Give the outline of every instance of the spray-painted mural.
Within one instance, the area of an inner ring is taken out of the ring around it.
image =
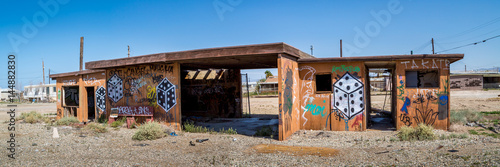
[[[300,94],[298,80],[299,76],[298,71],[298,63],[287,56],[283,55],[278,59],[278,72],[280,77],[278,82],[280,91],[279,96],[279,116],[280,120],[279,125],[279,130],[280,134],[279,139],[284,140],[294,132],[300,129],[300,116],[301,112],[300,101],[298,98]]]
[[[108,96],[112,101],[116,103],[117,102],[121,99],[123,98],[123,80],[116,74],[115,74],[107,81],[108,95]]]
[[[178,102],[179,95],[178,86],[180,83],[180,73],[178,64],[150,64],[148,65],[143,65],[109,69],[106,71],[108,79],[108,92],[107,90],[108,97],[106,103],[106,107],[107,113],[110,113],[110,109],[122,106],[127,106],[140,108],[151,107],[152,109],[154,120],[160,121],[164,121],[168,124],[176,128],[180,128],[180,118],[181,120],[180,108]],[[120,92],[120,82],[122,79],[122,92]],[[143,121],[146,119],[141,117],[139,121]],[[109,92],[114,90],[114,93]]]
[[[398,121],[397,128],[404,126],[415,126],[421,123],[432,125],[438,129],[447,129],[449,124],[448,118],[449,112],[449,67],[450,61],[445,59],[422,59],[420,60],[412,60],[398,61],[396,64],[396,73],[398,76],[399,83],[397,87],[397,107],[398,111],[397,118]],[[431,87],[423,85],[418,87],[410,87],[406,85],[408,79],[415,80],[419,82],[423,79],[422,76],[406,76],[407,71],[418,71],[420,70],[426,72],[433,69],[438,75],[436,80],[438,87]]]
[[[159,106],[160,106],[167,112],[173,107],[176,105],[176,96],[175,85],[174,85],[166,78],[161,82],[160,82],[156,88],[157,92],[158,90],[157,102]]]
[[[333,101],[333,105],[332,103],[334,109],[340,111],[343,117],[347,119],[351,119],[357,115],[362,113],[364,110],[364,84],[356,78],[352,76],[348,71],[342,77],[333,84],[333,94],[334,96]]]
[[[301,94],[301,129],[324,130],[333,130],[346,131],[353,130],[360,131],[364,129],[364,113],[365,109],[364,86],[364,79],[358,76],[363,73],[364,69],[360,61],[351,63],[322,63],[300,64]],[[331,91],[330,93],[324,91],[316,92],[315,87],[316,84],[315,75],[324,75],[326,74],[332,74]]]
[[[105,96],[106,98],[106,92],[105,88],[101,86],[102,87],[100,87],[95,91],[96,97],[96,104],[97,108],[101,110],[104,114],[106,110]]]

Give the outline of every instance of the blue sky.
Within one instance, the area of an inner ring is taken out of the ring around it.
[[[4,1],[0,8],[0,51],[5,58],[0,58],[0,69],[7,69],[5,62],[9,53],[15,52],[18,57],[18,77],[23,85],[36,84],[42,82],[41,61],[45,61],[46,72],[59,73],[75,71],[79,69],[79,37],[85,37],[84,62],[91,61],[127,57],[127,45],[131,45],[131,56],[204,48],[279,42],[285,42],[305,52],[310,52],[310,46],[314,45],[314,57],[339,57],[339,40],[342,39],[344,44],[344,55],[357,56],[409,54],[412,49],[416,53],[431,53],[430,39],[434,38],[437,52],[500,35],[500,1],[489,0],[469,1],[440,1],[392,0],[368,1],[291,1],[277,0],[273,1],[251,0],[162,1],[158,0],[142,1],[51,0],[21,1]],[[464,59],[452,65],[452,71],[463,70],[465,64],[467,69],[500,66],[500,37],[487,42],[450,51],[443,53],[465,53]],[[247,71],[253,81],[265,77],[262,70]],[[6,73],[1,72],[0,77],[0,87],[5,88],[7,84]],[[57,9],[50,5],[47,11],[38,3],[57,4]],[[363,33],[369,42],[358,39]],[[383,14],[378,19],[372,13]],[[28,29],[30,24],[36,31]]]

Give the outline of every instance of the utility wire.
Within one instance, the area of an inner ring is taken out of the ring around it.
[[[491,37],[484,40],[468,44],[460,46],[445,50],[437,52],[436,51],[436,55],[438,53],[445,52],[456,49],[468,46],[475,45],[480,44],[478,43],[483,43],[489,40],[500,37],[500,35],[496,35],[498,36]]]
[[[466,34],[470,33],[482,28],[490,25],[500,21],[500,17],[498,17],[490,21],[477,26],[470,29],[464,31],[460,33],[450,36],[438,39],[440,41],[444,41],[442,40],[454,38],[465,35]]]

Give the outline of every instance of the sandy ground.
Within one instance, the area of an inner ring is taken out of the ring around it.
[[[56,103],[25,103],[21,104],[16,104],[17,106],[15,109],[16,113],[16,117],[20,115],[21,113],[25,113],[33,111],[44,114],[50,114],[48,113],[54,114],[57,112]],[[9,103],[0,103],[0,121],[5,121],[9,119],[10,119],[10,116],[6,113],[12,108],[8,108],[7,105]]]
[[[130,138],[136,130],[123,128],[116,130],[108,127],[109,132],[102,134],[93,134],[84,132],[78,128],[60,126],[54,127],[41,124],[29,124],[17,122],[16,127],[16,159],[12,160],[7,157],[8,152],[6,142],[9,138],[8,126],[4,121],[8,119],[6,104],[0,104],[0,121],[0,135],[2,151],[0,151],[0,166],[79,166],[83,165],[102,166],[346,166],[401,166],[500,166],[500,140],[492,137],[479,135],[471,135],[463,140],[458,138],[430,141],[395,141],[397,131],[342,132],[322,131],[298,131],[285,141],[241,135],[206,134],[178,132],[179,136],[168,136],[161,139],[150,141],[135,141]],[[495,99],[500,95],[500,90],[491,91],[451,91],[451,110],[469,109],[476,111],[500,111],[500,101]],[[298,155],[302,152],[286,152],[260,153],[253,148],[262,144],[273,144],[291,146],[292,151],[294,146],[320,147],[331,148],[337,150],[336,154],[331,156]],[[275,117],[278,113],[278,98],[251,98],[251,109],[252,117]],[[56,113],[55,103],[44,103],[40,104],[18,104],[17,113],[36,111],[43,113]],[[371,96],[373,107],[381,109],[384,104],[384,95]],[[209,139],[208,141],[190,146],[189,142],[198,139]],[[54,128],[58,128],[61,137],[56,139],[52,138]],[[438,135],[463,134],[458,133],[435,130]],[[386,107],[390,105],[388,97]]]

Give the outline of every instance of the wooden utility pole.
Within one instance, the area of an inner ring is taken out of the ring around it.
[[[129,45],[127,45],[128,49],[128,57],[130,57],[130,49]]]
[[[340,57],[343,57],[342,53],[343,55],[342,46],[342,39],[340,39]]]
[[[432,45],[432,54],[435,54],[434,45],[434,41],[432,37],[431,41]]]
[[[42,65],[43,79],[43,86],[45,84],[45,80],[44,69],[44,62],[42,58]]]
[[[310,48],[311,50],[311,55],[313,55],[313,46],[312,44]]]
[[[465,73],[467,71],[466,66],[467,65],[463,65],[465,66]]]
[[[80,40],[80,71],[84,70],[83,69],[83,49],[84,37],[81,37]]]

